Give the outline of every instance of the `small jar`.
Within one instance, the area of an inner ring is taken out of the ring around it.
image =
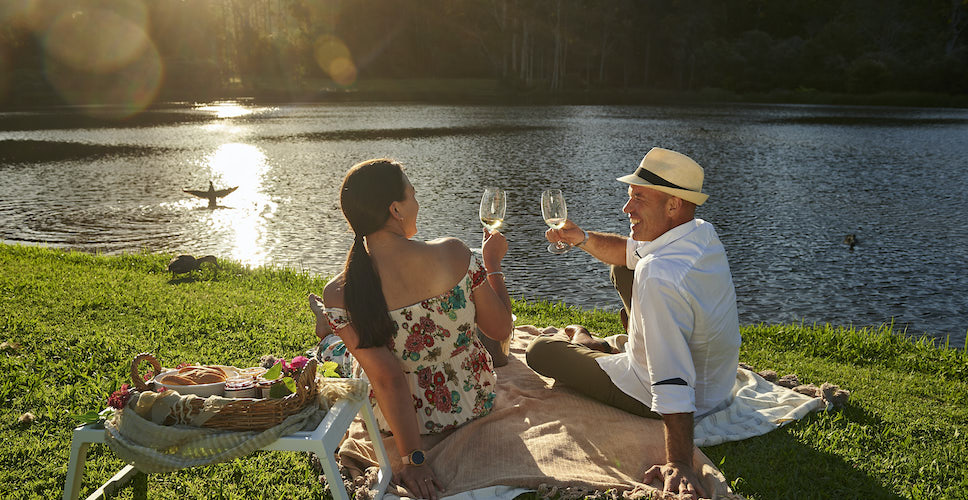
[[[260,378],[256,382],[256,386],[258,392],[262,398],[269,398],[271,388],[278,380],[267,380]]]
[[[227,398],[256,398],[258,393],[256,386],[253,380],[248,378],[234,378],[225,381],[225,391],[224,396]]]

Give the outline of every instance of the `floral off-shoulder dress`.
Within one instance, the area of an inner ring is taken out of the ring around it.
[[[479,255],[472,253],[467,274],[450,290],[440,295],[409,306],[390,311],[390,315],[396,326],[395,332],[388,346],[400,362],[409,383],[422,434],[432,434],[448,430],[489,413],[495,401],[496,377],[490,355],[478,338],[471,292],[485,282],[486,272]],[[349,324],[348,311],[338,308],[325,308],[324,312],[334,332]],[[389,427],[371,390],[370,401],[381,430],[389,433]],[[343,354],[345,348],[339,341],[320,347],[320,353]],[[361,373],[358,364],[354,363],[354,372]]]

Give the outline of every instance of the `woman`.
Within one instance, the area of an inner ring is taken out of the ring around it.
[[[500,265],[508,244],[501,233],[484,233],[482,258],[473,254],[459,239],[446,238],[425,242],[410,239],[417,233],[416,222],[419,208],[414,189],[398,163],[383,158],[360,163],[349,169],[340,192],[341,209],[356,237],[343,271],[326,285],[323,298],[325,319],[369,379],[377,405],[374,409],[382,430],[388,430],[394,434],[396,447],[404,465],[394,472],[394,481],[420,498],[436,499],[441,486],[422,450],[420,435],[445,431],[489,413],[494,401],[496,380],[490,356],[477,338],[477,328],[497,342],[508,338],[513,327],[509,299]],[[318,298],[310,296],[311,305]]]

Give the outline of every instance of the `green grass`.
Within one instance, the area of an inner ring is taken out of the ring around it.
[[[98,256],[33,247],[0,245],[0,341],[7,343],[0,354],[0,498],[56,498],[62,494],[75,414],[102,407],[107,394],[128,380],[130,361],[138,352],[151,351],[167,366],[183,362],[250,364],[267,352],[292,357],[314,344],[313,319],[304,299],[308,291],[320,292],[326,280],[301,271],[248,268],[224,261],[220,270],[201,270],[175,280],[165,270],[169,255]],[[889,327],[873,330],[802,325],[756,325],[743,327],[742,360],[756,368],[797,374],[803,382],[838,384],[853,394],[843,410],[815,414],[761,437],[704,448],[704,452],[719,466],[736,491],[750,499],[825,498],[968,498],[968,357],[963,348],[937,348],[926,341],[915,342],[892,333]],[[302,453],[260,452],[247,459],[172,473],[148,475],[147,490],[149,498],[328,498]],[[603,335],[622,331],[616,314],[551,303],[514,302],[517,323],[542,326],[580,323]],[[90,450],[81,495],[86,496],[124,465],[105,446],[93,445]],[[38,417],[32,424],[17,423],[25,411]],[[116,497],[131,498],[135,488],[125,486]]]

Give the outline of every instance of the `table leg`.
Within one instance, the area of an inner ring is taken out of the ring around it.
[[[351,500],[343,483],[342,477],[335,459],[335,455],[333,450],[326,450],[322,443],[315,452],[323,469],[329,488],[334,500]]]
[[[90,495],[87,498],[87,500],[105,498],[113,495],[127,483],[134,478],[133,498],[138,499],[144,499],[146,496],[147,483],[145,474],[141,473],[131,465],[127,465],[121,469],[111,478]],[[138,485],[142,486],[140,495],[139,496]]]
[[[392,471],[388,454],[383,444],[383,441],[370,404],[365,400],[361,408],[361,412],[376,453],[380,469],[378,476],[378,485],[375,500],[379,500],[386,490],[392,477]]]
[[[86,459],[86,454],[90,444],[76,439],[72,439],[71,451],[63,494],[63,500],[78,500]]]

